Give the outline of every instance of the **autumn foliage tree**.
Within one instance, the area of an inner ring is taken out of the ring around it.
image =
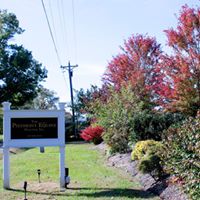
[[[122,52],[113,58],[109,63],[106,71],[104,75],[103,79],[105,83],[113,85],[116,90],[119,90],[122,86],[131,85],[134,90],[134,93],[138,95],[142,98],[148,95],[151,89],[152,82],[154,77],[154,72],[153,67],[158,63],[161,52],[160,44],[157,43],[155,39],[147,36],[136,34],[138,35],[132,35],[128,40],[124,42],[124,46],[121,48]]]
[[[179,111],[190,115],[194,115],[200,107],[200,9],[189,8],[186,4],[181,9],[177,27],[174,29],[165,30],[166,36],[167,34],[168,45],[172,50],[172,55],[165,54],[161,57],[161,61],[156,69],[157,75],[154,80],[154,88],[156,92],[157,98],[160,104],[168,110],[175,111]]]

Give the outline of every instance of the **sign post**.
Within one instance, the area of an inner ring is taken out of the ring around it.
[[[4,179],[3,185],[5,189],[9,189],[10,187],[10,160],[9,151],[9,147],[3,146],[3,181]],[[4,115],[3,120],[3,134],[4,140],[3,138],[4,143],[7,143],[8,139],[8,138],[4,136],[9,134],[8,133],[6,127],[10,126],[9,125],[9,119],[7,114],[10,110],[11,103],[7,102],[4,102],[3,104],[2,102]]]
[[[3,136],[4,134],[3,143],[3,185],[5,189],[10,189],[10,165],[9,148],[14,147],[18,148],[29,147],[38,147],[42,148],[46,146],[58,146],[60,149],[60,187],[63,188],[65,187],[65,112],[64,108],[66,103],[59,103],[59,110],[10,110],[11,103],[7,102],[2,103],[3,107],[4,116],[3,121]]]

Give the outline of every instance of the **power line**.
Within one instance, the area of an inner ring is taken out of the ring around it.
[[[65,5],[63,1],[64,0],[61,0],[57,2],[60,2],[59,6],[60,4],[59,11],[60,9],[59,14],[60,20],[62,24],[63,37],[63,41],[65,45],[66,54],[68,53],[69,55],[69,49],[70,49],[69,47],[68,40],[67,38],[69,34],[68,35],[67,26],[66,18],[65,14],[66,12],[64,11]]]
[[[72,0],[72,14],[73,18],[72,21],[73,25],[74,39],[74,49],[75,57],[75,61],[77,61],[77,43],[76,32],[75,17],[75,9],[74,0]]]
[[[51,28],[50,24],[46,10],[45,5],[43,1],[44,0],[41,0],[42,5],[44,13],[45,13],[45,15],[47,23],[51,37],[54,47],[54,48],[57,58],[59,64],[61,67],[61,61],[58,51],[55,40],[54,39],[53,33]],[[66,79],[63,71],[61,71],[62,73],[63,79],[64,77],[64,81],[67,87],[67,84],[68,86],[67,81]]]
[[[55,38],[55,43],[57,44],[58,50],[59,48],[57,37],[55,26],[55,23],[54,16],[51,4],[51,0],[49,0],[49,5],[50,15],[52,22],[52,26],[53,30],[52,28],[53,31],[51,31],[55,34],[53,34]]]
[[[58,52],[54,38],[50,24],[46,10],[45,5],[43,1],[44,0],[41,0],[42,5],[43,9],[43,11],[44,11],[48,26],[51,37],[54,47],[57,57],[57,59],[59,63],[60,66],[61,64],[61,60],[59,55]]]
[[[77,65],[73,66],[70,65],[70,61],[68,65],[69,66],[62,66],[61,63],[60,57],[58,51],[54,37],[50,24],[49,20],[43,0],[41,0],[43,8],[46,18],[49,29],[49,30],[53,44],[54,44],[54,48],[57,56],[58,61],[60,65],[63,70],[63,74],[62,72],[66,85],[67,83],[67,82],[64,75],[64,69],[68,69],[68,70],[70,85],[71,102],[72,112],[73,117],[72,118],[73,125],[73,129],[75,136],[76,137],[77,137],[76,133],[75,116],[75,111],[73,99],[73,90],[72,83],[73,69],[78,66]],[[75,13],[74,4],[73,0],[72,0],[73,24],[74,39],[75,45],[75,60],[76,58],[76,44],[77,46],[76,40],[76,36],[75,19]],[[64,7],[63,0],[61,0],[61,5],[62,3],[61,10],[63,12],[59,12],[59,15],[61,23],[62,25],[61,13],[62,15],[64,24],[63,28],[65,28],[62,30],[66,30],[65,23],[64,11]],[[49,4],[51,15],[53,21],[53,15],[51,7],[51,4]],[[56,31],[54,24],[54,20],[53,22],[53,26],[55,33]],[[59,2],[58,5],[58,11],[60,11]]]

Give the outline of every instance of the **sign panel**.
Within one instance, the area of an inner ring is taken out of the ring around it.
[[[58,120],[56,117],[52,117],[50,118],[11,118],[11,139],[53,139],[58,138]]]
[[[59,146],[60,150],[60,184],[61,188],[65,187],[66,183],[65,170],[65,103],[59,103],[59,109],[51,110],[10,110],[11,103],[7,102],[3,102],[3,112],[4,116],[3,121],[3,174],[3,184],[4,188],[9,189],[10,187],[10,157],[9,148],[14,147],[18,148],[29,147],[38,147],[55,146]]]

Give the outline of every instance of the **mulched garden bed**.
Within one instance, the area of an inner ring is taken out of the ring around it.
[[[121,168],[131,175],[133,177],[137,179],[142,185],[144,189],[145,190],[150,192],[160,197],[160,199],[167,200],[189,200],[189,199],[186,194],[182,191],[181,186],[176,183],[170,183],[170,177],[167,178],[160,181],[155,181],[151,175],[149,174],[144,174],[140,173],[137,169],[137,161],[131,161],[131,153],[128,153],[124,154],[116,154],[112,156],[107,157],[107,162],[106,160],[107,165],[114,167]],[[100,144],[95,147],[100,150],[105,154],[106,154],[106,147],[104,143]]]

